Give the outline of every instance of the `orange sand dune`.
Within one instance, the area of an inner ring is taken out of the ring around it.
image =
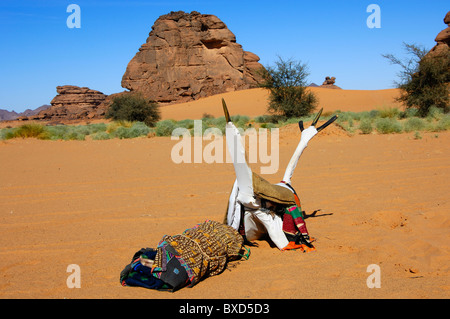
[[[178,142],[165,137],[98,141],[41,141],[32,139],[0,141],[0,271],[2,278],[0,285],[0,298],[331,298],[450,298],[450,229],[448,188],[450,177],[450,133],[423,133],[423,139],[415,140],[412,134],[347,136],[331,126],[312,140],[299,162],[293,181],[307,215],[317,211],[315,217],[305,219],[311,235],[317,238],[316,252],[307,254],[296,251],[281,252],[264,241],[259,241],[259,247],[252,247],[250,260],[233,263],[233,267],[190,288],[172,293],[120,286],[119,274],[135,252],[142,247],[155,247],[164,234],[176,234],[206,219],[222,220],[230,189],[235,177],[232,164],[175,164],[171,159],[171,149]],[[280,130],[280,168],[274,175],[264,175],[270,181],[278,183],[299,139],[298,129],[294,125]],[[77,264],[81,271],[81,288],[67,288],[68,265]],[[367,288],[368,265],[380,266],[381,288]],[[257,173],[263,165],[251,164]],[[233,114],[233,99],[227,97]]]
[[[267,89],[258,88],[221,94],[191,102],[165,106],[161,108],[161,114],[163,119],[172,119],[176,120],[189,119],[199,119],[203,117],[203,114],[207,113],[217,117],[223,116],[221,105],[221,99],[225,98],[231,114],[235,114],[246,115],[252,117],[267,114],[268,98],[269,95]],[[316,88],[309,88],[317,95],[319,102],[319,107],[323,107],[325,112],[332,112],[337,110],[346,111],[368,111],[384,107],[402,107],[393,99],[399,95],[399,89],[371,90],[347,90]]]

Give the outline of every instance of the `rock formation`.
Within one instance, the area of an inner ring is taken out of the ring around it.
[[[438,55],[450,49],[450,12],[449,10],[444,18],[444,23],[447,24],[447,28],[443,30],[436,36],[435,41],[437,43],[430,51],[427,55],[430,56]]]
[[[328,75],[325,79],[325,81],[319,87],[323,88],[340,89],[342,89],[334,84],[336,79],[335,77],[330,77]]]
[[[135,56],[129,63],[122,79],[122,87],[134,91],[139,91],[146,97],[161,103],[183,102],[230,91],[250,88],[256,84],[257,75],[256,70],[262,67],[258,56],[250,52],[244,51],[241,45],[236,42],[236,37],[219,18],[213,15],[203,14],[194,11],[189,14],[181,11],[161,16],[156,20],[148,37]]]
[[[107,96],[101,92],[84,87],[80,87],[71,85],[66,85],[64,86],[58,86],[57,91],[58,95],[54,97],[51,103],[51,107],[44,110],[33,116],[19,118],[19,120],[71,120],[86,119],[101,118],[105,115],[106,107],[100,107]]]

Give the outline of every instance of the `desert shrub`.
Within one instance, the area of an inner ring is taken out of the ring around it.
[[[436,125],[434,131],[441,131],[450,130],[450,115],[448,114],[447,114],[441,118]]]
[[[226,121],[225,117],[223,115],[222,117],[209,119],[202,122],[208,127],[215,127],[219,129],[223,134],[225,133]]]
[[[112,134],[112,136],[115,137],[122,139],[123,138],[128,138],[129,132],[129,128],[123,126],[119,126]]]
[[[427,118],[433,120],[439,120],[444,116],[444,112],[442,108],[439,108],[435,106],[431,106],[427,115]]]
[[[146,136],[150,132],[150,128],[144,123],[140,122],[136,122],[129,126],[130,127],[125,126],[121,126],[116,129],[112,134],[113,137],[116,137],[122,139],[136,138],[137,137]]]
[[[400,112],[397,108],[389,107],[383,107],[378,110],[378,115],[376,116],[383,118],[397,118]]]
[[[404,119],[408,118],[415,117],[418,115],[418,110],[414,108],[408,108],[403,111],[400,111],[398,115],[399,120],[400,119]]]
[[[261,79],[258,84],[261,87],[267,88],[270,92],[268,112],[279,114],[289,117],[298,117],[310,114],[317,107],[317,98],[307,87],[307,81],[308,73],[306,64],[291,60],[284,60],[279,57],[274,66],[269,66],[258,71]]]
[[[5,139],[16,138],[28,138],[49,139],[50,135],[47,129],[47,128],[40,124],[36,124],[32,123],[30,124],[25,124],[13,129],[9,130],[5,135]]]
[[[107,128],[108,127],[106,123],[97,123],[95,124],[88,124],[87,127],[89,131],[89,134],[94,134],[100,132],[106,132]]]
[[[379,110],[372,110],[370,111],[369,112],[369,117],[373,119],[377,118],[379,115]]]
[[[163,120],[156,123],[156,131],[155,131],[157,136],[171,136],[173,130],[176,128],[175,123],[173,120]]]
[[[82,135],[87,136],[85,135],[90,135],[91,131],[88,125],[78,125],[76,126],[72,126],[71,128],[72,132],[74,132],[78,135]]]
[[[353,119],[352,114],[354,112],[342,112],[338,114],[339,116],[337,120],[337,123],[341,123],[347,122]]]
[[[269,122],[269,117],[271,116],[267,115],[260,115],[262,116],[258,116],[254,118],[254,121],[257,123],[265,123]]]
[[[100,132],[93,133],[91,136],[92,139],[95,140],[107,140],[111,138],[111,137],[107,132],[103,131],[98,131]]]
[[[176,127],[182,127],[188,129],[190,129],[194,128],[194,120],[189,119],[185,119],[185,120],[178,121],[176,124]],[[203,118],[202,121],[204,121]]]
[[[241,115],[235,115],[230,117],[234,125],[239,128],[239,127],[244,128],[250,120],[251,119],[247,116]]]
[[[12,128],[2,128],[4,129],[0,129],[0,140],[4,140],[10,138],[12,138],[13,133],[14,129]]]
[[[46,127],[49,134],[49,138],[52,140],[85,140],[86,135],[90,135],[90,131],[88,127],[81,125],[77,126],[61,125],[57,125],[53,126],[48,126]]]
[[[107,126],[106,132],[110,134],[113,134],[118,128],[122,126],[118,121],[114,121],[114,122],[109,123]]]
[[[372,122],[371,120],[367,118],[363,118],[360,123],[359,126],[360,131],[364,134],[368,134],[372,133],[373,129]]]
[[[194,127],[190,129],[190,132],[191,136],[194,136],[198,134],[202,135],[208,127],[210,127],[207,123],[207,122],[202,120],[200,123],[201,123],[201,132],[194,131],[199,128],[197,123],[197,127],[194,128]]]
[[[414,134],[414,139],[419,140],[417,139],[422,139],[422,137],[418,131],[417,130]]]
[[[270,129],[275,128],[276,128],[276,125],[272,123],[263,123],[259,126],[262,128]]]
[[[281,126],[292,124],[297,124],[300,120],[304,120],[302,121],[306,122],[310,119],[308,118],[302,117],[304,118],[293,117],[295,118],[289,118],[284,120],[280,120],[278,121],[278,125]],[[271,122],[270,124],[272,124]]]
[[[434,53],[433,56],[427,55],[428,50],[422,47],[416,45],[403,43],[407,53],[411,57],[409,60],[403,61],[391,54],[382,55],[386,58],[393,64],[400,66],[402,70],[399,74],[401,81],[396,83],[397,87],[401,89],[401,95],[397,100],[405,104],[407,108],[417,108],[420,116],[425,117],[429,112],[431,107],[441,108],[446,114],[449,110],[450,101],[448,84],[450,81],[450,49],[443,49],[438,53]]]
[[[68,139],[64,136],[66,136],[68,131],[68,126],[64,125],[55,125],[53,126],[48,126],[47,129],[50,135],[50,139],[53,140],[59,140]]]
[[[402,131],[402,127],[400,123],[396,120],[391,118],[377,118],[375,122],[375,126],[377,131],[382,134],[399,133]]]
[[[111,118],[115,120],[123,120],[135,122],[136,121],[143,122],[151,127],[160,119],[159,106],[156,102],[147,99],[138,93],[128,93],[114,98],[106,114],[105,118]]]
[[[75,129],[70,129],[67,135],[67,139],[70,140],[85,140],[85,136],[86,136],[83,131],[79,131]]]
[[[149,135],[150,129],[145,123],[141,122],[135,122],[130,129],[130,135],[133,136],[137,137]]]
[[[424,130],[426,128],[426,124],[424,120],[420,118],[416,117],[412,117],[407,120],[404,125],[404,130],[405,132],[418,131]]]

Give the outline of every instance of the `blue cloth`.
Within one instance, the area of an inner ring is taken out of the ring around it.
[[[151,289],[165,289],[169,288],[167,284],[160,279],[155,277],[152,273],[151,268],[142,265],[139,259],[142,256],[148,259],[154,259],[158,251],[150,248],[143,248],[135,253],[133,257],[132,262],[126,266],[120,275],[120,280],[122,285],[127,286],[137,286],[146,288]]]
[[[165,283],[161,280],[153,276],[149,267],[144,266],[138,261],[131,264],[131,270],[126,277],[123,282],[128,286],[138,286],[150,289],[158,289],[165,288]]]

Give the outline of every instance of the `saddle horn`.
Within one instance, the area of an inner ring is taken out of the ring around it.
[[[226,123],[231,122],[231,120],[228,110],[225,100],[222,97],[222,104],[225,117],[226,121]]]
[[[311,125],[311,126],[315,126],[317,123],[322,113],[323,109],[322,107],[315,117]]]

